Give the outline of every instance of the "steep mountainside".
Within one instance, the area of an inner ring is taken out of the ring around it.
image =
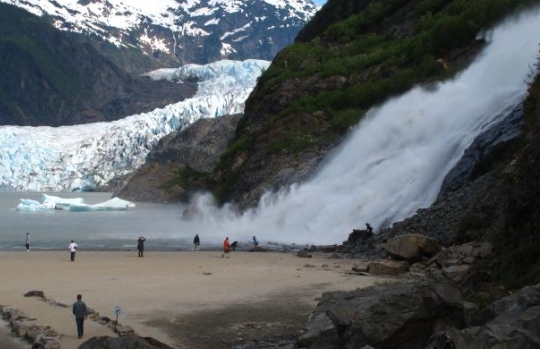
[[[301,181],[312,174],[326,154],[339,143],[349,128],[357,123],[369,108],[409,89],[417,83],[428,85],[433,81],[450,77],[465,66],[485,43],[479,34],[482,30],[508,14],[534,1],[480,0],[468,1],[398,0],[386,1],[330,0],[314,19],[300,33],[295,43],[279,53],[267,71],[262,75],[256,88],[246,103],[245,117],[240,121],[237,138],[216,169],[213,176],[215,192],[220,201],[233,201],[243,208],[255,205],[263,192],[276,189],[285,184]]]
[[[128,179],[127,185],[119,183],[120,190],[114,194],[126,200],[144,202],[164,202],[187,201],[192,192],[183,190],[188,187],[194,190],[202,188],[204,175],[210,172],[219,160],[219,156],[223,153],[234,134],[240,115],[228,115],[217,118],[201,119],[182,131],[173,133],[161,139],[158,145],[148,154],[145,164],[140,168]]]
[[[97,51],[91,44],[82,42],[72,35],[57,30],[45,20],[13,6],[0,3],[0,73],[2,77],[0,81],[0,125],[39,125],[58,126],[119,119],[125,116],[148,111],[176,102],[193,95],[196,87],[190,83],[174,84],[164,81],[157,82],[141,77],[131,77]]]
[[[80,33],[99,45],[100,50],[121,67],[129,71],[140,72],[158,64],[165,66],[175,66],[191,63],[205,64],[223,59],[243,60],[248,59],[258,59],[271,60],[280,49],[291,43],[298,32],[315,13],[319,8],[309,0],[245,0],[241,1],[221,0],[205,0],[187,1],[167,0],[136,2],[113,0],[72,1],[62,0],[0,0],[23,8],[37,15],[48,19],[59,29],[70,32]],[[153,60],[144,60],[149,56]]]

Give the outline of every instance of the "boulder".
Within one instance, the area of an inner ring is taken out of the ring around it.
[[[134,335],[135,331],[129,326],[119,324],[117,325],[116,325],[115,329],[118,335],[121,337],[131,336]]]
[[[450,265],[442,269],[445,274],[449,277],[457,282],[461,282],[464,281],[470,270],[471,266],[463,264],[464,265]]]
[[[465,323],[461,292],[456,283],[446,277],[441,273],[431,273],[427,278],[414,282],[379,285],[347,292],[337,292],[325,293],[308,321],[304,335],[299,340],[299,345],[314,348],[332,347],[329,343],[340,343],[339,348],[361,348],[368,346],[379,349],[411,349],[422,348],[435,331],[446,326],[462,329]]]
[[[16,321],[11,321],[11,328],[13,333],[18,337],[27,337],[28,333],[33,325],[31,322],[23,320],[20,320]]]
[[[312,258],[312,255],[306,251],[304,250],[300,250],[299,252],[298,250],[297,257],[304,258]]]
[[[479,341],[486,347],[489,345],[490,349],[494,347],[507,348],[534,349],[540,347],[540,305],[523,310],[516,309],[506,312],[500,315],[492,321],[481,328],[478,334]]]
[[[30,291],[25,294],[24,297],[36,297],[40,298],[45,299],[45,296],[43,291],[39,291],[35,290],[34,291]]]
[[[468,328],[460,331],[460,330],[453,328],[447,328],[443,331],[438,332],[433,334],[428,341],[424,349],[477,349],[481,348],[480,344],[477,338],[478,328],[474,327],[472,328]]]
[[[367,263],[363,263],[355,262],[352,267],[352,271],[359,273],[367,273],[369,269],[369,264]]]
[[[489,305],[472,320],[472,325],[483,325],[491,321],[505,312],[517,310],[524,310],[533,307],[540,306],[540,284],[533,286],[528,286],[521,289],[517,292],[504,298],[498,300]]]
[[[484,258],[492,254],[493,247],[490,243],[484,242],[473,242],[462,245],[454,246],[451,248],[453,252],[460,255],[465,257],[478,258]]]
[[[501,349],[505,348],[536,349],[540,347],[540,284],[533,286],[525,287],[514,294],[496,301],[487,307],[475,320],[476,325],[463,330],[448,328],[434,334],[424,349]],[[436,340],[436,338],[446,337],[445,346],[441,346],[441,342]]]
[[[369,263],[368,268],[368,273],[375,275],[396,275],[401,274],[408,271],[409,267],[409,263],[405,261],[384,260],[380,261],[376,261]]]
[[[441,249],[441,244],[435,239],[419,234],[405,234],[388,239],[386,243],[385,248],[390,256],[399,259],[404,259],[413,262],[421,260],[423,256],[429,258],[437,254]]]

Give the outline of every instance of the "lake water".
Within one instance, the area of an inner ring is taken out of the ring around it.
[[[36,200],[41,202],[42,193],[15,192],[0,192],[0,221],[2,225],[0,229],[0,250],[25,250],[25,236],[28,231],[31,236],[31,249],[35,250],[54,249],[66,249],[72,239],[76,241],[80,249],[136,249],[136,239],[143,234],[147,239],[145,247],[149,249],[160,250],[182,250],[191,248],[193,237],[196,233],[205,234],[182,219],[183,206],[178,204],[160,204],[138,203],[136,207],[127,211],[74,212],[57,210],[46,212],[31,212],[19,211],[15,209],[22,198]],[[48,193],[63,198],[84,198],[86,204],[94,204],[106,201],[111,198],[111,193]],[[205,246],[203,237],[203,246],[219,248],[218,240]]]

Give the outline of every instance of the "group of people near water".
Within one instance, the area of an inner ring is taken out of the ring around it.
[[[238,241],[230,242],[229,237],[226,237],[223,243],[223,251],[222,258],[229,257],[230,250],[235,251],[238,246]],[[143,257],[144,251],[144,244],[146,240],[143,236],[140,236],[137,241],[137,248],[139,252],[138,257]],[[200,246],[201,244],[199,234],[195,234],[193,241],[193,251],[197,251],[200,250]],[[253,248],[258,248],[259,242],[255,236],[252,237]]]
[[[223,243],[223,252],[222,257],[229,257],[230,250],[235,251],[238,246],[238,241],[230,242],[228,237],[226,237]],[[138,258],[144,257],[144,247],[146,239],[144,236],[140,236],[137,241]],[[68,245],[68,249],[70,253],[70,260],[74,262],[78,246],[74,240],[71,240],[70,244]],[[193,240],[193,250],[196,251],[200,250],[200,239],[198,234],[196,234]],[[30,250],[30,244],[31,240],[30,233],[26,232],[25,245],[27,252],[31,251]],[[252,239],[253,248],[258,248],[259,242],[254,235]]]

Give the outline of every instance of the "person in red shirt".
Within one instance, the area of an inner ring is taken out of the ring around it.
[[[229,258],[230,246],[229,237],[226,237],[223,244],[223,251],[222,258],[226,257]]]

